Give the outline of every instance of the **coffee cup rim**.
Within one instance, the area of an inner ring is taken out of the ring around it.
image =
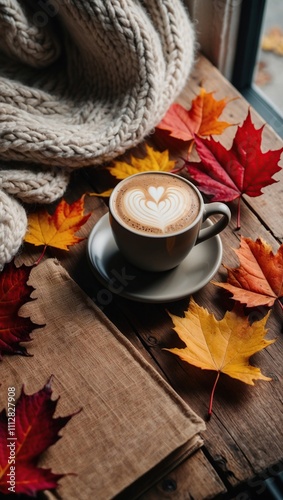
[[[109,211],[111,215],[119,225],[129,231],[129,232],[143,237],[156,239],[173,237],[177,235],[181,234],[187,231],[199,223],[203,216],[204,202],[200,192],[196,186],[192,182],[185,178],[172,172],[166,171],[156,171],[149,171],[139,172],[128,176],[120,181],[114,188],[110,196],[109,201]],[[198,197],[200,204],[200,209],[198,214],[191,224],[182,229],[177,230],[166,234],[149,234],[151,233],[144,234],[140,231],[134,229],[123,222],[123,220],[115,216],[115,212],[113,209],[113,200],[116,192],[122,184],[126,183],[129,179],[134,177],[146,175],[148,174],[163,174],[175,177],[183,181],[190,186],[194,190]]]

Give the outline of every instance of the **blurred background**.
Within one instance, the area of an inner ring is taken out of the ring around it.
[[[283,0],[267,0],[265,10],[260,44],[258,53],[257,62],[254,74],[254,84],[257,89],[270,104],[274,106],[279,114],[283,117]]]

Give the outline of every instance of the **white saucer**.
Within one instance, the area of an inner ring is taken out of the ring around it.
[[[212,278],[217,271],[222,261],[222,243],[219,235],[197,245],[177,268],[169,271],[153,273],[139,270],[123,258],[118,249],[113,237],[109,222],[108,212],[94,226],[88,238],[87,253],[92,270],[97,278],[110,292],[135,301],[154,303],[168,302],[182,299],[196,292],[205,286]],[[212,224],[208,219],[202,226],[205,227]]]

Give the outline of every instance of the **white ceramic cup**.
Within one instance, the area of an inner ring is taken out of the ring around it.
[[[217,202],[205,204],[199,190],[188,180],[178,175],[167,172],[154,171],[138,173],[128,177],[117,184],[111,194],[109,202],[109,216],[112,232],[116,243],[120,251],[127,260],[138,268],[148,271],[164,271],[169,270],[179,265],[192,249],[196,245],[220,233],[229,223],[231,216],[228,206],[221,202]],[[201,228],[202,224],[210,215],[220,214],[221,218],[209,227]],[[187,206],[188,217],[183,218],[182,209],[183,204]],[[127,215],[124,208],[121,203],[125,203]],[[197,207],[189,210],[190,205]],[[129,225],[128,220],[133,222]]]

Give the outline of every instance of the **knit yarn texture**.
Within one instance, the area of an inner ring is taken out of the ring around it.
[[[50,203],[61,197],[66,190],[72,169],[101,165],[141,142],[156,126],[184,87],[191,70],[194,58],[194,29],[182,0],[0,0],[0,268],[12,259],[19,250],[27,227],[25,203]]]

